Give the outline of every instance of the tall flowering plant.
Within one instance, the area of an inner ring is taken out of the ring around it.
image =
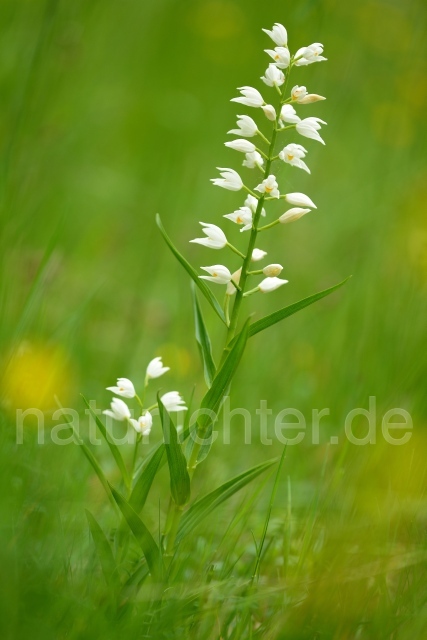
[[[155,584],[167,585],[172,560],[176,555],[183,539],[192,534],[195,526],[221,503],[273,465],[276,461],[263,462],[227,482],[196,501],[191,502],[191,488],[194,472],[210,451],[212,431],[237,369],[248,339],[334,291],[341,283],[276,311],[261,319],[251,321],[244,303],[247,298],[275,291],[288,282],[282,275],[283,267],[278,262],[260,266],[268,253],[257,246],[259,237],[274,227],[297,221],[317,207],[310,196],[299,192],[283,193],[273,167],[285,165],[311,173],[306,162],[308,151],[298,140],[303,137],[325,144],[319,132],[326,123],[318,117],[304,116],[306,106],[326,99],[290,81],[291,74],[300,67],[324,61],[322,44],[316,43],[299,49],[292,55],[288,47],[287,30],[277,22],[271,30],[263,29],[273,44],[265,51],[270,60],[261,80],[269,97],[267,102],[258,89],[248,86],[239,88],[240,95],[231,100],[258,113],[257,120],[246,114],[237,115],[237,126],[228,132],[234,138],[225,143],[226,147],[243,155],[243,167],[248,170],[244,179],[234,168],[218,168],[219,176],[211,180],[214,185],[227,190],[242,192],[245,196],[240,208],[224,215],[228,222],[239,225],[246,241],[243,248],[237,248],[229,242],[225,231],[218,224],[201,222],[203,236],[189,241],[210,249],[228,251],[230,258],[238,257],[239,265],[214,264],[201,267],[202,274],[192,267],[171,241],[158,216],[157,223],[168,246],[194,282],[192,290],[196,338],[200,351],[207,390],[202,399],[198,411],[191,416],[185,401],[176,390],[159,395],[147,406],[146,393],[156,380],[169,370],[158,357],[148,364],[142,393],[138,394],[131,380],[119,377],[116,385],[107,388],[114,395],[110,408],[104,411],[107,419],[126,423],[134,436],[133,451],[128,460],[113,442],[103,421],[89,407],[101,433],[107,442],[121,475],[120,485],[112,486],[90,450],[80,441],[120,519],[114,534],[114,547],[93,516],[88,513],[89,523],[105,575],[117,596],[132,585],[140,585],[150,575]],[[143,509],[158,471],[166,461],[169,469],[170,486],[169,505],[158,536],[150,532],[144,521]],[[225,329],[225,341],[219,363],[215,362],[209,336],[198,300],[200,294],[205,298]],[[163,441],[145,457],[140,456],[140,442],[151,432],[155,410],[159,415]],[[123,571],[132,535],[140,549],[133,571]],[[285,204],[282,214],[272,220],[269,208],[276,201]],[[178,430],[171,415],[180,412],[185,415],[183,428]],[[210,287],[211,283],[224,287],[223,301],[219,301]],[[137,413],[128,407],[131,400]]]

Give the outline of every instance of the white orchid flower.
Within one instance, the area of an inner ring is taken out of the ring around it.
[[[266,70],[264,76],[261,77],[261,80],[268,86],[273,87],[275,86],[277,87],[282,86],[285,80],[285,77],[282,71],[273,63],[271,63]]]
[[[326,144],[318,132],[322,124],[326,125],[327,123],[319,118],[315,117],[310,117],[302,120],[296,124],[296,129],[299,134],[303,136],[320,142],[324,145]]]
[[[110,405],[111,409],[104,410],[102,413],[118,421],[130,420],[131,414],[129,408],[126,403],[118,398],[113,398],[113,399]]]
[[[248,137],[252,137],[258,134],[258,130],[257,125],[255,121],[250,117],[246,115],[239,115],[237,122],[238,129],[233,129],[227,132],[230,134],[234,134],[239,136]]]
[[[200,268],[210,274],[209,276],[199,276],[199,278],[213,282],[219,284],[227,284],[231,281],[232,276],[228,268],[222,265],[215,265],[211,266],[203,267]]]
[[[185,405],[185,402],[181,396],[178,391],[172,391],[164,394],[160,398],[162,403],[168,412],[178,412],[185,411],[188,409]]]
[[[227,244],[227,240],[225,235],[223,231],[218,226],[211,224],[200,222],[203,228],[203,232],[206,234],[207,238],[197,238],[190,241],[191,243],[195,243],[203,245],[210,248],[218,250],[224,248]]]
[[[262,167],[264,163],[264,159],[263,158],[259,152],[255,150],[255,151],[247,153],[246,154],[245,159],[243,162],[243,166],[252,169],[258,166]]]
[[[165,373],[171,368],[163,366],[162,357],[157,357],[152,360],[149,363],[146,370],[146,379],[153,379],[157,378],[161,376]]]
[[[279,23],[275,23],[271,30],[262,29],[273,41],[276,45],[286,47],[288,42],[287,31],[283,25]]]
[[[291,97],[294,102],[298,102],[306,97],[308,93],[306,87],[304,86],[299,86],[297,85],[292,88],[291,93]]]
[[[267,49],[264,51],[274,60],[274,64],[280,69],[286,69],[290,64],[290,53],[288,47],[277,47],[273,50]]]
[[[257,108],[262,106],[265,102],[262,96],[259,91],[252,87],[248,86],[243,86],[238,89],[243,96],[231,99],[232,102],[236,102],[248,106]]]
[[[270,104],[267,104],[261,107],[264,113],[268,120],[273,121],[275,121],[277,116],[276,115],[276,111],[274,107]]]
[[[251,153],[256,150],[256,146],[251,142],[245,139],[238,139],[228,142],[224,143],[226,147],[233,149],[240,152],[247,153]]]
[[[125,378],[117,378],[117,386],[109,387],[106,389],[117,395],[127,398],[134,398],[136,394],[135,389],[133,383],[129,379]]]
[[[139,433],[143,436],[148,436],[151,431],[153,420],[151,413],[147,410],[144,414],[137,419],[131,419],[129,420],[132,425],[137,433]]]
[[[295,62],[294,61],[295,66],[305,66],[313,63],[328,60],[322,55],[324,50],[323,44],[319,43],[313,43],[307,47],[303,47],[298,50],[294,56]]]
[[[285,146],[279,154],[279,158],[286,163],[296,167],[302,169],[308,173],[311,173],[310,170],[304,161],[301,159],[305,157],[307,152],[305,148],[301,145],[292,143]]]
[[[293,106],[289,104],[287,104],[282,107],[280,115],[280,120],[286,123],[296,124],[297,123],[301,120],[297,114]]]
[[[253,216],[252,211],[248,206],[244,206],[233,212],[229,214],[225,214],[224,217],[239,225],[248,225],[252,226],[252,220]]]
[[[241,178],[235,170],[227,168],[217,168],[220,172],[221,178],[210,179],[215,186],[219,186],[228,190],[235,191],[240,191],[243,187],[243,183]]]
[[[258,185],[255,190],[265,194],[273,198],[280,198],[280,193],[278,189],[278,184],[274,175],[271,174]]]

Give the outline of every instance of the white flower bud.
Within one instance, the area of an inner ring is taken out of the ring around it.
[[[308,207],[316,209],[316,206],[308,196],[302,193],[298,192],[294,192],[292,193],[286,194],[285,198],[288,203],[297,206]]]
[[[240,152],[247,153],[253,153],[256,149],[255,145],[249,141],[244,139],[238,139],[227,143],[226,141],[225,146]]]
[[[319,101],[326,100],[326,98],[317,94],[308,94],[303,98],[298,100],[298,104],[310,104]]]
[[[276,113],[275,109],[272,105],[268,104],[268,105],[261,106],[264,113],[268,120],[273,121],[277,120],[276,119]]]
[[[270,292],[289,282],[287,280],[283,280],[279,278],[275,277],[266,277],[259,285],[259,290],[263,293]]]
[[[269,277],[274,277],[279,276],[283,269],[282,265],[278,264],[271,264],[263,268],[263,274]]]
[[[293,106],[289,104],[287,104],[282,107],[281,111],[280,118],[284,123],[289,123],[294,124],[299,123],[300,119],[297,115],[295,110]]]
[[[297,220],[303,216],[312,210],[308,208],[302,208],[296,207],[290,209],[281,215],[279,219],[280,223],[284,224],[292,222]]]
[[[252,253],[251,261],[253,262],[257,262],[263,259],[267,254],[267,252],[260,249],[255,248]]]

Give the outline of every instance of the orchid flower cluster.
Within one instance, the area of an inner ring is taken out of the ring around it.
[[[107,390],[112,392],[116,396],[128,399],[135,399],[141,414],[137,419],[133,418],[131,410],[126,402],[117,397],[113,398],[109,409],[102,411],[105,415],[117,421],[125,421],[133,427],[137,433],[144,437],[150,434],[153,422],[152,411],[159,405],[156,403],[146,409],[144,407],[145,392],[150,381],[158,378],[170,370],[170,367],[164,367],[161,357],[157,357],[150,361],[146,369],[143,394],[140,397],[136,392],[134,384],[127,378],[118,378],[116,386],[107,387]],[[178,391],[171,391],[162,395],[160,398],[163,405],[169,413],[186,411],[187,408],[183,399]]]
[[[227,247],[243,259],[243,264],[236,271],[222,264],[200,267],[209,275],[200,275],[201,279],[226,286],[224,308],[228,318],[229,298],[237,293],[237,300],[234,306],[236,318],[240,304],[240,299],[258,292],[265,293],[275,290],[289,281],[278,277],[284,268],[279,264],[270,264],[261,269],[251,269],[251,263],[263,260],[268,253],[254,246],[259,232],[264,231],[278,224],[286,224],[297,220],[312,210],[317,208],[309,196],[299,192],[281,193],[276,176],[271,170],[274,162],[284,163],[311,173],[305,161],[308,151],[299,142],[289,142],[276,153],[276,146],[281,134],[294,132],[300,136],[326,144],[318,132],[326,122],[317,117],[300,117],[294,106],[303,106],[324,100],[323,96],[308,92],[305,86],[294,85],[288,94],[289,79],[292,68],[303,66],[326,60],[321,42],[298,49],[294,56],[289,52],[287,31],[283,25],[276,23],[271,30],[263,29],[276,46],[265,51],[272,60],[261,79],[266,86],[275,91],[278,96],[278,103],[276,107],[266,101],[258,90],[250,86],[239,87],[240,96],[231,100],[236,103],[262,111],[267,120],[273,122],[273,130],[269,138],[264,134],[255,120],[248,115],[238,115],[237,127],[227,132],[238,138],[224,143],[226,147],[244,154],[243,167],[263,173],[261,181],[253,187],[248,186],[237,171],[231,168],[218,168],[221,177],[210,180],[214,185],[232,191],[243,191],[247,194],[242,207],[223,216],[240,227],[242,232],[251,231],[247,254],[243,254],[227,240],[225,232],[215,224],[200,222],[205,236],[189,241],[217,250]],[[283,200],[292,206],[271,222],[260,227],[260,218],[267,215],[265,204],[275,200]],[[247,276],[265,276],[257,286],[245,291]],[[247,139],[254,138],[255,143]]]

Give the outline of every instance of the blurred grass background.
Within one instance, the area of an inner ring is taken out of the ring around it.
[[[0,80],[3,98],[0,122],[1,172],[1,283],[2,437],[1,445],[2,573],[0,610],[5,637],[68,638],[62,625],[72,611],[76,623],[72,637],[97,637],[108,630],[97,617],[96,634],[89,621],[96,600],[85,579],[85,558],[92,553],[82,507],[103,497],[85,461],[73,447],[36,446],[32,432],[23,447],[14,446],[14,409],[55,409],[53,396],[83,412],[80,391],[107,404],[106,388],[119,374],[142,382],[147,361],[160,354],[173,371],[163,385],[189,395],[195,382],[201,396],[201,370],[194,342],[188,280],[162,242],[153,218],[157,211],[177,245],[195,266],[220,258],[187,242],[199,235],[198,220],[222,224],[222,215],[243,204],[241,196],[210,187],[216,166],[237,166],[235,154],[222,145],[237,113],[250,112],[229,102],[240,85],[260,87],[269,42],[260,29],[279,21],[287,25],[291,51],[317,40],[324,43],[328,62],[295,70],[293,82],[328,97],[326,102],[299,110],[326,119],[325,148],[308,142],[311,177],[284,166],[277,177],[291,191],[303,191],[315,200],[319,210],[261,240],[272,262],[281,262],[290,284],[276,293],[250,302],[257,317],[353,275],[345,288],[252,341],[235,385],[232,406],[245,406],[253,413],[263,397],[273,409],[296,407],[310,420],[312,408],[331,408],[320,446],[301,445],[287,452],[286,469],[292,483],[294,544],[313,544],[307,571],[316,586],[305,588],[302,609],[287,614],[282,637],[419,637],[427,622],[425,582],[425,461],[427,453],[426,410],[427,169],[425,164],[427,65],[422,53],[426,35],[426,5],[420,0],[343,2],[335,0],[260,3],[253,0],[128,0],[124,1],[5,0],[1,3]],[[369,396],[377,396],[378,415],[398,406],[412,413],[414,436],[406,447],[325,447],[330,435],[342,435],[345,414],[354,407],[367,407]],[[237,418],[234,446],[216,448],[200,477],[200,490],[280,451],[282,447],[243,446],[243,431]],[[416,559],[389,580],[373,569],[345,587],[345,577],[362,563],[389,562],[411,552]],[[222,346],[223,330],[208,319],[216,344]],[[265,511],[252,514],[251,527],[258,532]],[[286,509],[286,477],[277,510]],[[237,245],[243,238],[229,226],[226,232]],[[224,527],[232,516],[224,510],[217,521]],[[404,604],[393,606],[395,594],[405,594]],[[365,602],[367,584],[376,595]],[[156,521],[158,505],[153,502],[151,517]]]

